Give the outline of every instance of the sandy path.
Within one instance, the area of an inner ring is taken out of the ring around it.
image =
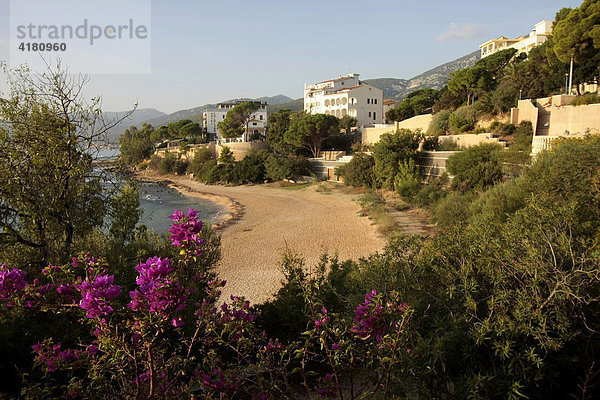
[[[223,294],[233,293],[244,296],[254,303],[266,301],[280,287],[283,276],[279,266],[283,252],[288,248],[305,256],[308,265],[314,265],[323,253],[338,254],[341,259],[357,259],[382,249],[386,241],[377,234],[369,219],[358,217],[359,206],[352,200],[353,196],[344,194],[322,194],[316,191],[316,185],[298,190],[288,190],[260,185],[231,187],[206,185],[184,177],[169,176],[175,187],[186,195],[223,196],[235,200],[233,204],[227,199],[216,197],[210,199],[227,204],[231,211],[237,207],[238,219],[230,223],[222,232],[222,260],[217,269],[220,277],[228,282]]]

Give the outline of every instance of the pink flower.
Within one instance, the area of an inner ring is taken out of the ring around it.
[[[26,288],[27,283],[24,279],[26,272],[20,270],[16,268],[8,270],[5,263],[0,266],[0,299],[6,299],[17,292],[21,291]]]

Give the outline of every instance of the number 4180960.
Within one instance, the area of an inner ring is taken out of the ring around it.
[[[21,42],[18,49],[22,51],[66,51],[66,43],[39,43],[35,42],[31,43],[27,43]]]

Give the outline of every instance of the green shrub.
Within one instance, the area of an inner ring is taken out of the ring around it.
[[[452,184],[453,188],[465,191],[475,189],[484,189],[494,185],[502,180],[503,176],[500,159],[502,147],[496,144],[485,143],[480,145],[471,147],[459,153],[452,155],[447,161],[447,169],[454,177]]]
[[[208,148],[200,148],[196,150],[193,158],[189,163],[187,172],[195,175],[193,176],[198,176],[200,172],[204,166],[208,161],[212,159],[212,155]]]
[[[411,201],[421,188],[420,178],[419,174],[418,167],[415,163],[414,159],[407,159],[409,160],[404,160],[400,163],[399,168],[394,180],[395,191],[406,201]]]
[[[296,179],[301,176],[310,175],[310,165],[308,160],[304,158],[279,157],[274,154],[269,154],[264,163],[265,167],[265,177],[270,180],[276,181],[286,179]]]
[[[374,168],[375,180],[377,187],[382,187],[390,190],[394,190],[394,180],[401,162],[405,160],[416,158],[417,151],[422,137],[420,131],[413,132],[405,129],[401,129],[396,134],[386,134],[382,135],[378,143],[373,146],[373,155],[375,162]]]
[[[168,174],[174,171],[175,165],[177,161],[176,157],[172,154],[169,154],[161,160],[159,164],[159,172],[162,174]]]
[[[449,110],[442,110],[435,114],[434,114],[430,123],[427,133],[430,135],[441,135],[446,134],[449,130],[449,118],[452,112]]]
[[[375,183],[374,169],[375,161],[373,156],[362,153],[356,153],[350,162],[345,165],[338,168],[336,173],[343,178],[345,184],[351,186],[372,188]]]
[[[570,103],[575,106],[576,106],[600,103],[600,95],[599,95],[595,93],[586,93],[586,94],[579,96],[578,96]]]
[[[450,192],[446,197],[439,201],[439,202],[433,211],[434,217],[440,229],[452,229],[466,224],[471,214],[470,209],[471,202],[473,197],[472,194],[462,194],[458,192]]]
[[[511,135],[514,133],[515,133],[516,129],[515,125],[509,123],[507,124],[503,124],[500,130],[499,134],[502,136],[506,136]]]
[[[186,172],[188,168],[188,162],[183,160],[177,160],[173,168],[173,172],[178,175],[185,175]]]
[[[252,151],[241,161],[235,164],[231,172],[231,177],[228,181],[236,185],[239,185],[249,183],[262,183],[265,179],[265,152],[256,152]]]
[[[213,184],[221,181],[221,174],[226,166],[218,165],[216,160],[209,160],[203,167],[200,171],[198,179],[202,182],[209,184]]]
[[[449,119],[449,125],[450,131],[455,132],[464,132],[469,131],[473,129],[476,121],[476,113],[475,109],[471,106],[462,106],[455,111],[450,114]]]
[[[430,208],[434,207],[440,200],[446,197],[447,191],[444,189],[448,182],[448,176],[444,173],[443,175],[435,179],[431,182],[423,186],[415,196],[414,199],[414,203],[420,207],[425,208]]]

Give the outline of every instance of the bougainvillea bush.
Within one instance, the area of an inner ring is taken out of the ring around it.
[[[388,396],[411,352],[405,332],[412,310],[395,295],[383,296],[374,290],[368,293],[350,317],[326,309],[318,295],[320,282],[308,275],[293,282],[299,289],[310,320],[300,339],[284,344],[258,328],[248,301],[233,295],[224,300],[221,291],[226,282],[217,278],[208,280],[206,271],[199,270],[196,262],[205,244],[201,237],[202,225],[194,209],[187,212],[177,211],[171,216],[170,242],[180,250],[175,258],[151,257],[133,266],[137,274],[134,286],[127,288],[115,280],[110,267],[103,259],[90,254],[78,254],[68,265],[50,265],[42,269],[39,278],[29,279],[27,272],[3,264],[0,268],[0,300],[2,309],[19,309],[46,315],[69,315],[82,333],[75,338],[67,332],[62,336],[48,337],[30,345],[35,359],[31,369],[23,372],[23,398],[246,398],[255,399],[321,397],[332,398],[354,398],[366,394]],[[357,371],[362,371],[360,382],[354,381]]]

